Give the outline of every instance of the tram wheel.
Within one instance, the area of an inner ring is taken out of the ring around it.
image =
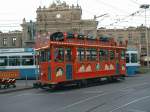
[[[80,87],[78,88],[82,87],[82,81],[79,81],[76,83],[77,87]]]
[[[111,82],[117,82],[118,80],[118,78],[114,76],[111,77]]]

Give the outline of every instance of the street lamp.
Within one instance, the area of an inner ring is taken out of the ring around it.
[[[147,10],[150,6],[149,4],[144,4],[140,6],[140,8],[145,9],[145,33],[146,41],[147,53],[146,52],[147,56],[147,66],[149,69],[149,44],[148,46],[149,42],[147,32],[147,26],[146,13],[146,8]]]

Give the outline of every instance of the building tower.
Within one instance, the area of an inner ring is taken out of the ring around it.
[[[93,20],[82,20],[81,18],[82,14],[82,10],[80,6],[77,3],[77,6],[71,5],[73,6],[70,6],[64,2],[57,1],[55,4],[55,2],[51,4],[48,8],[44,7],[43,8],[39,7],[36,12],[37,12],[37,32],[41,33],[50,32],[63,31],[61,32],[68,31],[73,32],[92,33],[95,31],[96,31],[97,26],[97,22]]]

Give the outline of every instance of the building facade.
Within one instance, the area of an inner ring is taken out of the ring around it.
[[[150,28],[147,28],[147,34],[148,40],[146,38],[146,28],[143,26],[139,26],[141,27],[129,27],[125,29],[112,29],[100,28],[97,30],[97,34],[99,37],[102,36],[112,37],[115,38],[116,41],[123,41],[127,40],[128,42],[128,47],[135,48],[137,49],[140,55],[140,57],[142,56],[146,56],[147,54],[147,43],[148,41],[149,50],[150,50]],[[149,52],[149,57],[150,55],[150,51]]]
[[[0,48],[18,48],[22,47],[22,32],[20,31],[12,31],[14,32],[2,33],[1,31],[0,36]]]
[[[27,22],[24,18],[21,25],[23,29],[22,32],[22,46],[25,47],[34,47],[34,45],[36,34],[42,34],[47,33],[51,34],[51,33],[60,31],[61,32],[76,32],[80,33],[89,34],[89,33],[95,37],[96,37],[97,25],[97,21],[93,20],[95,19],[88,20],[84,20],[80,17],[82,17],[82,10],[80,6],[73,6],[75,5],[70,6],[64,2],[58,2],[57,0],[57,3],[52,3],[48,8],[44,7],[43,8],[39,7],[36,12],[37,13],[36,22],[31,22],[33,21]]]
[[[82,14],[82,10],[80,6],[79,5],[75,6],[74,5],[70,6],[64,2],[59,2],[51,4],[48,8],[44,7],[43,8],[39,7],[36,12],[37,12],[37,19],[36,23],[37,27],[37,32],[42,33],[49,32],[53,33],[52,32],[62,31],[60,32],[76,32],[89,33],[96,34],[97,24],[97,23],[94,19],[88,20],[82,20],[81,18]]]
[[[138,51],[140,55],[138,56],[146,56],[147,51],[147,41],[148,43],[149,47],[149,51],[150,49],[150,28],[147,28],[147,32],[148,42],[146,38],[146,31],[144,26],[136,27],[131,27],[124,29],[111,29],[101,28],[97,29],[97,22],[94,18],[90,20],[82,19],[82,10],[80,6],[79,5],[75,6],[74,5],[70,6],[64,2],[61,2],[57,1],[56,3],[52,3],[48,8],[44,7],[43,8],[39,7],[36,12],[37,14],[37,19],[35,22],[31,21],[27,22],[24,18],[21,25],[22,27],[22,32],[16,32],[0,33],[0,48],[14,48],[21,47],[25,48],[34,47],[36,34],[41,33],[51,33],[59,31],[64,32],[76,32],[86,34],[90,34],[94,36],[92,37],[96,37],[96,35],[99,37],[106,36],[115,38],[116,41],[123,41],[128,40],[128,47],[136,48]],[[149,57],[150,55],[150,51],[149,52]]]

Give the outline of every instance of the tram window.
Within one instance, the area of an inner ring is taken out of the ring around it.
[[[100,61],[106,60],[104,61],[108,60],[108,50],[103,50],[102,48],[99,52],[100,57]]]
[[[86,53],[87,60],[90,60],[90,50],[87,50]]]
[[[97,59],[97,50],[95,49],[87,49],[86,54],[87,60],[90,61],[96,61]]]
[[[64,48],[55,48],[55,52],[54,50],[55,54],[54,52],[55,56],[55,60],[56,62],[60,62],[64,61]]]
[[[34,61],[33,56],[22,56],[22,65],[33,65],[34,63]]]
[[[8,60],[6,56],[1,56],[0,59],[0,66],[7,66],[7,62]]]
[[[84,61],[85,57],[84,50],[83,48],[78,48],[77,53],[77,59],[80,61]]]
[[[113,60],[115,57],[115,52],[114,51],[110,51],[110,60]]]
[[[20,65],[20,57],[18,56],[10,56],[9,59],[9,66],[16,66]]]
[[[45,62],[50,61],[50,50],[49,49],[45,49],[41,51],[40,54],[40,60],[41,62]]]
[[[96,49],[92,49],[91,54],[91,59],[92,61],[96,61],[97,59],[97,50]]]
[[[65,54],[66,61],[71,61],[72,60],[71,55],[72,55],[71,48],[67,48]]]
[[[129,61],[129,54],[126,54],[126,63],[129,63],[130,59]]]
[[[137,58],[137,54],[131,54],[131,63],[137,63],[138,59]]]
[[[121,59],[125,59],[125,51],[121,51]]]

